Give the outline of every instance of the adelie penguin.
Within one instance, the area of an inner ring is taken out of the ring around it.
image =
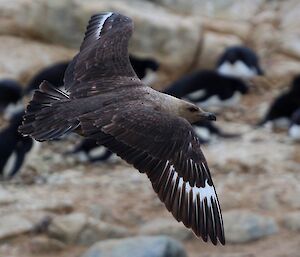
[[[154,83],[156,79],[156,72],[157,72],[159,68],[159,64],[155,59],[149,58],[139,58],[135,56],[131,55],[128,57],[130,58],[130,62],[139,79],[141,79],[145,84],[150,85]]]
[[[179,98],[184,98],[200,106],[208,107],[215,107],[232,106],[238,103],[241,95],[248,93],[248,87],[243,81],[238,78],[220,75],[215,71],[204,70],[202,71],[197,71],[191,74],[184,76],[170,85],[170,86],[163,92]],[[234,138],[240,136],[237,134],[232,134],[224,132],[211,122],[201,122],[194,124],[194,128],[197,135],[202,143],[208,143],[215,136],[225,138]]]
[[[267,123],[271,125],[271,127],[276,128],[288,128],[291,122],[291,118],[293,114],[300,106],[300,74],[294,78],[289,90],[285,91],[276,98],[271,104],[267,112],[262,120],[258,124],[258,126],[267,125]]]
[[[26,159],[27,155],[32,149],[34,144],[32,138],[23,136],[18,132],[18,128],[22,123],[22,118],[24,114],[24,111],[20,111],[22,112],[15,113],[11,119],[9,125],[0,131],[0,175],[2,179],[11,178],[16,175],[24,163]],[[36,141],[35,144],[39,144]]]
[[[234,77],[224,76],[215,71],[205,70],[201,71],[197,71],[182,77],[170,85],[164,92],[173,96],[186,99],[200,106],[205,107],[216,107],[233,106],[238,103],[242,95],[248,93],[248,86],[240,79]]]
[[[9,113],[13,112],[13,110],[18,109],[20,105],[24,106],[21,102],[22,94],[22,87],[20,83],[14,80],[10,79],[4,79],[0,80],[0,113],[4,113],[5,116],[9,116]]]
[[[263,71],[260,66],[259,59],[255,52],[251,49],[244,46],[233,46],[226,49],[217,62],[216,69],[219,73],[223,75],[244,78],[250,78],[259,75],[263,75]]]
[[[90,163],[99,162],[105,162],[109,160],[112,160],[115,155],[104,146],[102,145],[97,144],[96,140],[90,139],[83,139],[80,143],[75,146],[71,151],[66,152],[66,155],[71,155],[81,162],[92,162]]]
[[[60,62],[56,63],[44,68],[35,75],[30,81],[27,86],[25,90],[25,94],[29,94],[30,93],[34,90],[38,89],[39,85],[45,80],[49,81],[50,83],[59,88],[63,86],[63,81],[64,75],[69,63],[69,61],[63,61],[65,62]]]
[[[62,61],[64,62],[59,62],[51,65],[43,69],[36,74],[30,81],[27,86],[25,90],[26,95],[34,90],[38,89],[39,85],[45,80],[49,82],[59,88],[63,86],[64,82],[63,81],[64,75],[70,61]],[[140,58],[130,55],[130,60],[132,64],[135,71],[140,79],[147,79],[146,75],[149,75],[150,71],[155,72],[158,70],[159,66],[158,62],[156,60],[149,58]]]

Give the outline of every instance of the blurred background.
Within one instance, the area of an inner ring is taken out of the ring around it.
[[[94,257],[141,257],[197,257],[300,256],[300,92],[300,6],[299,0],[210,0],[36,0],[0,0],[0,176],[0,256],[18,257],[49,256],[64,257],[71,256]],[[195,237],[192,232],[176,221],[156,196],[147,177],[134,169],[102,147],[96,147],[93,142],[83,141],[78,135],[72,135],[56,141],[38,144],[29,138],[22,138],[17,131],[25,105],[41,81],[45,79],[58,87],[62,86],[63,73],[68,63],[78,51],[90,15],[105,11],[117,11],[134,19],[135,29],[130,44],[131,63],[141,79],[153,88],[190,100],[217,114],[217,123],[196,124],[195,129],[203,143],[203,150],[209,164],[222,208],[226,235],[226,246],[214,246]]]

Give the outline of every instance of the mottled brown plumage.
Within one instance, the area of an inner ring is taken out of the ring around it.
[[[204,112],[196,106],[187,102],[159,92],[143,85],[134,72],[129,62],[128,47],[128,42],[133,30],[133,23],[128,17],[115,13],[103,13],[92,17],[87,28],[86,35],[78,53],[70,64],[65,75],[65,85],[66,93],[54,88],[48,82],[43,82],[27,108],[27,112],[20,130],[24,135],[30,135],[40,141],[49,140],[59,137],[68,132],[75,131],[89,138],[95,139],[98,143],[106,146],[140,171],[147,174],[155,191],[161,200],[177,220],[181,221],[197,235],[202,237],[205,242],[209,239],[215,244],[219,241],[225,243],[223,224],[220,207],[208,167],[205,158],[201,151],[199,141],[190,124],[205,119],[215,119],[212,114]]]

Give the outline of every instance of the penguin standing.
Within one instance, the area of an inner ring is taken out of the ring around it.
[[[65,154],[72,155],[77,159],[82,162],[86,162],[87,161],[92,163],[95,162],[108,161],[113,155],[114,154],[105,147],[101,145],[98,145],[95,140],[91,139],[84,139],[70,151]]]
[[[0,80],[0,113],[4,113],[5,116],[9,116],[9,113],[11,113],[21,105],[24,106],[21,102],[22,96],[22,91],[23,91],[22,87],[19,82],[16,81],[11,79],[4,79]]]
[[[263,75],[263,71],[260,66],[259,59],[255,52],[251,49],[244,46],[231,46],[233,47],[228,47],[220,57],[217,62],[216,69],[220,74],[228,76],[232,76],[242,78],[250,78],[259,75]]]
[[[30,93],[34,90],[38,89],[40,84],[45,80],[49,81],[51,84],[59,88],[63,86],[64,82],[63,83],[64,74],[68,66],[69,62],[70,61],[63,61],[65,62],[61,62],[53,64],[45,68],[40,71],[34,76],[33,77],[28,84],[25,90],[25,94],[29,94]]]
[[[29,137],[25,137],[21,135],[18,131],[18,127],[22,124],[22,118],[24,114],[24,111],[20,111],[22,112],[15,113],[11,119],[9,124],[7,127],[0,131],[0,175],[2,178],[11,178],[16,175],[24,163],[26,156],[33,146],[33,139]]]

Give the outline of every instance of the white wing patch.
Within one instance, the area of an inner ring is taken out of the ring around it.
[[[110,12],[108,13],[104,15],[103,15],[99,21],[98,30],[97,29],[97,34],[96,34],[98,39],[100,38],[101,32],[101,31],[106,20],[111,16],[112,16],[113,12]]]
[[[212,205],[211,204],[211,198],[215,199],[217,198],[215,190],[213,186],[209,185],[207,179],[206,179],[204,187],[191,186],[189,182],[188,181],[186,182],[184,181],[182,177],[180,177],[179,176],[175,169],[173,165],[170,165],[168,172],[169,174],[173,174],[172,180],[172,184],[176,183],[178,176],[179,178],[178,185],[178,186],[177,190],[182,191],[183,185],[185,183],[185,189],[186,193],[189,193],[192,189],[193,199],[194,204],[195,202],[198,194],[200,197],[200,201],[203,201],[206,197],[208,206]],[[203,169],[206,169],[205,165],[202,164]],[[168,166],[169,162],[169,160],[166,164],[166,168]]]

